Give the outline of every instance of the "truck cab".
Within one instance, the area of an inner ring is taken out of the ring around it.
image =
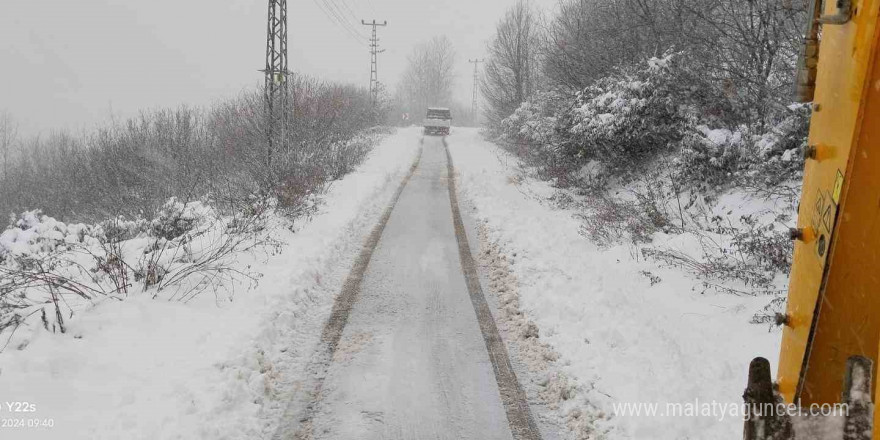
[[[424,135],[437,135],[444,136],[449,134],[452,120],[451,111],[447,108],[428,108],[424,124]]]

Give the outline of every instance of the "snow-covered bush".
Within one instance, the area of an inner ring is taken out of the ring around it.
[[[158,215],[150,224],[150,232],[153,237],[160,238],[166,240],[173,240],[193,230],[196,225],[197,221],[210,221],[216,219],[216,212],[207,206],[200,203],[190,203],[186,204],[179,201],[175,198],[170,198],[159,211]]]
[[[255,275],[233,265],[238,254],[273,241],[267,235],[266,223],[274,203],[261,202],[238,214],[223,216],[207,204],[199,201],[186,203],[170,198],[155,219],[131,221],[119,218],[93,225],[67,224],[36,211],[26,212],[12,219],[10,226],[0,235],[0,334],[12,331],[38,317],[46,330],[64,332],[66,320],[84,306],[109,298],[120,300],[131,294],[147,291],[153,298],[187,302],[206,290],[230,292],[236,282],[254,280]]]
[[[681,150],[677,160],[681,174],[688,182],[702,190],[716,190],[727,184],[735,182],[744,186],[770,188],[786,181],[800,178],[803,166],[802,151],[806,142],[809,119],[809,111],[807,106],[793,106],[791,114],[777,124],[756,133],[747,126],[740,126],[733,129],[719,128],[711,129],[703,124],[688,132],[681,143]]]
[[[130,220],[123,216],[119,216],[114,218],[102,221],[98,225],[102,233],[102,238],[105,243],[117,243],[132,239],[143,233],[149,232],[153,224],[144,219],[138,219]]]
[[[681,96],[677,93],[676,80],[672,70],[675,54],[661,58],[650,59],[643,66],[633,69],[623,69],[597,81],[577,95],[573,108],[562,117],[564,125],[570,135],[564,141],[565,154],[576,161],[598,160],[617,170],[629,170],[673,148],[685,133],[687,120],[682,110]]]
[[[18,216],[11,216],[10,221],[10,226],[0,234],[0,258],[7,257],[49,253],[57,251],[65,251],[76,245],[89,245],[97,243],[102,234],[102,228],[81,224],[65,224],[45,215],[39,210],[25,212]]]
[[[752,121],[747,111],[737,109],[734,101],[722,88],[700,76],[687,53],[671,53],[662,57],[649,59],[639,66],[618,69],[572,96],[556,93],[539,93],[524,103],[501,124],[502,140],[543,174],[561,184],[584,181],[577,174],[589,163],[598,163],[603,173],[620,176],[638,175],[657,158],[671,157],[677,165],[676,170],[684,182],[701,190],[716,190],[733,181],[748,185],[750,180],[756,186],[773,186],[799,177],[802,164],[799,152],[806,140],[809,115],[809,106],[795,105],[772,114],[764,121]]]
[[[510,141],[526,144],[537,147],[552,145],[557,141],[556,133],[559,108],[564,102],[564,96],[554,92],[542,92],[535,95],[519,106],[513,114],[503,120],[501,129]]]
[[[579,164],[573,162],[563,155],[561,145],[566,136],[559,133],[561,127],[559,120],[570,100],[569,96],[555,92],[543,92],[536,94],[520,105],[512,115],[502,121],[500,129],[502,143],[536,169],[541,177],[550,180],[555,180],[560,186],[567,186]]]
[[[803,152],[807,144],[811,112],[811,106],[803,104],[796,104],[788,107],[789,113],[772,125],[760,135],[756,137],[755,144],[758,155],[752,162],[752,168],[740,183],[748,187],[765,191],[788,181],[799,181],[803,175]]]
[[[743,132],[739,130],[733,131],[726,129],[711,129],[705,126],[699,126],[695,131],[687,133],[681,143],[681,153],[677,161],[684,177],[703,191],[713,189],[729,181],[743,170],[747,170],[752,162],[751,156],[755,154],[754,145],[749,142]]]

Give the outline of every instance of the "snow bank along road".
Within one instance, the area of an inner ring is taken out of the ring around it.
[[[486,286],[492,294],[517,292],[517,318],[531,320],[539,331],[509,337],[512,359],[524,359],[529,373],[520,375],[520,382],[549,406],[557,407],[579,439],[733,439],[742,437],[742,417],[716,412],[689,417],[618,413],[614,406],[623,403],[691,404],[740,404],[750,359],[760,355],[776,362],[781,332],[748,323],[753,314],[767,305],[768,297],[737,296],[705,290],[701,281],[682,270],[643,258],[638,246],[627,243],[601,248],[582,235],[578,206],[554,202],[567,193],[530,176],[515,157],[482,138],[476,130],[456,129],[449,138],[449,149],[455,162],[461,200],[468,200],[474,208],[469,215],[479,224],[484,238],[480,254],[496,248],[510,269],[503,271],[504,286]],[[530,354],[521,348],[534,339],[550,345],[558,355],[547,374],[529,364]],[[656,234],[652,245],[700,256],[700,247],[686,236]],[[724,207],[747,213],[773,208],[759,201],[741,199]],[[560,386],[553,385],[554,370],[566,377]],[[506,313],[497,316],[503,331]],[[651,281],[645,271],[659,278]]]
[[[284,218],[273,218],[273,236],[284,246],[237,255],[233,267],[239,271],[259,270],[262,275],[257,286],[229,286],[235,297],[215,296],[209,290],[187,304],[150,299],[150,294],[132,294],[124,301],[109,299],[82,310],[69,322],[66,336],[35,330],[25,350],[7,350],[0,354],[0,403],[11,401],[29,402],[37,407],[27,418],[52,419],[54,427],[0,428],[0,439],[152,440],[161,439],[187,439],[232,440],[272,438],[291,395],[306,378],[305,369],[341,285],[366,237],[412,164],[419,149],[420,132],[406,128],[377,145],[365,163],[330,187],[314,216],[291,224]],[[0,418],[7,419],[10,413],[2,410]]]
[[[421,157],[371,236],[338,298],[312,366],[315,382],[306,387],[309,402],[295,401],[276,438],[401,439],[540,439],[524,393],[520,388],[482,292],[456,200],[452,165],[442,138],[424,138]]]

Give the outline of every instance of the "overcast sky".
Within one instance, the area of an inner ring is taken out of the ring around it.
[[[28,135],[60,128],[74,130],[89,128],[111,117],[129,117],[139,110],[184,104],[205,105],[262,82],[266,26],[267,0],[0,0],[0,109],[11,112]],[[368,27],[362,26],[355,19],[388,20],[390,26],[380,29],[380,43],[387,50],[380,58],[380,80],[393,87],[405,66],[406,56],[416,43],[444,33],[452,40],[458,55],[457,96],[468,102],[471,91],[472,71],[467,58],[483,57],[497,21],[514,0],[288,0],[289,13],[290,69],[327,79],[367,85],[369,81]],[[331,19],[327,12],[334,5],[347,20],[350,30]],[[536,0],[543,8],[551,8],[557,0]]]

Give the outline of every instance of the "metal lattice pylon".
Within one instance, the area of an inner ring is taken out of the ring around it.
[[[484,59],[477,59],[468,61],[474,65],[474,76],[472,108],[472,119],[475,126],[479,125],[478,119],[479,99],[479,65],[485,61]]]
[[[266,116],[266,132],[268,145],[266,158],[267,166],[271,166],[276,151],[287,151],[287,125],[290,115],[288,83],[288,41],[287,18],[287,0],[269,0],[267,34],[265,77],[264,100]]]
[[[377,34],[377,28],[387,26],[388,22],[378,23],[375,19],[371,22],[362,21],[363,25],[372,27],[372,36],[370,40],[371,66],[370,90],[373,106],[378,103],[380,83],[378,77],[378,54],[384,52],[384,50],[379,50],[379,40]]]

